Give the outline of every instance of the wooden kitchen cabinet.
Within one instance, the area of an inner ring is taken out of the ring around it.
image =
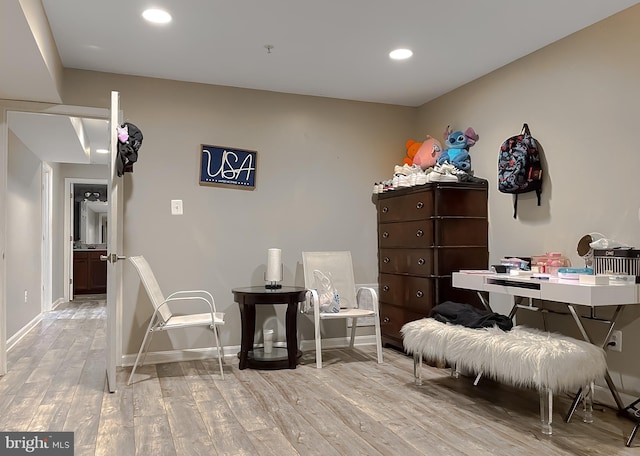
[[[380,318],[384,344],[402,348],[401,328],[407,322],[426,317],[435,305],[448,300],[470,303],[482,307],[476,295],[466,290],[454,289],[451,284],[451,274],[462,269],[486,269],[488,265],[488,228],[487,205],[488,188],[486,181],[478,183],[436,183],[396,190],[378,195],[377,202]]]

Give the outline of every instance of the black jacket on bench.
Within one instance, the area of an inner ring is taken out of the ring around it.
[[[432,308],[429,316],[434,319],[443,323],[448,323],[465,326],[471,328],[479,328],[496,326],[505,331],[512,329],[513,325],[512,320],[507,316],[473,307],[469,304],[446,301]]]

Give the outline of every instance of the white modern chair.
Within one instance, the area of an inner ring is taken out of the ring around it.
[[[130,385],[137,366],[142,365],[153,336],[155,332],[201,326],[207,326],[212,330],[216,346],[221,376],[224,380],[223,365],[222,361],[224,357],[223,348],[220,344],[219,326],[224,325],[224,313],[216,312],[215,303],[212,294],[203,290],[195,290],[177,291],[165,298],[153,273],[146,259],[141,255],[128,258],[138,272],[141,281],[154,307],[154,311],[130,375],[128,382]],[[175,303],[199,301],[207,305],[208,311],[204,313],[173,315],[171,308]]]
[[[361,287],[356,291],[351,255],[350,251],[339,251],[337,252],[302,252],[305,286],[308,289],[306,307],[313,313],[315,333],[316,359],[316,368],[322,368],[321,340],[321,320],[327,320],[351,318],[352,322],[349,347],[354,348],[357,319],[363,317],[373,317],[374,321],[377,353],[377,363],[383,363],[378,298],[376,291],[369,287]],[[320,312],[317,276],[328,276],[339,296],[340,307],[339,312]],[[366,293],[370,295],[371,309],[360,308]]]

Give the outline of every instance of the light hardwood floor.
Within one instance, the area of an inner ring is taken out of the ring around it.
[[[8,354],[9,373],[0,379],[0,428],[4,431],[74,431],[76,455],[365,455],[636,455],[640,454],[640,436],[631,449],[623,445],[633,425],[608,408],[596,407],[594,424],[584,424],[578,415],[568,424],[561,421],[569,402],[566,396],[556,401],[553,436],[540,434],[537,392],[511,388],[484,379],[476,388],[470,378],[451,379],[447,370],[426,367],[424,387],[413,386],[412,359],[394,350],[384,349],[385,364],[377,365],[372,348],[324,351],[324,369],[315,369],[313,352],[305,353],[297,370],[237,370],[237,359],[226,359],[225,380],[221,380],[215,360],[141,366],[132,386],[125,386],[130,368],[119,369],[117,393],[105,393],[104,335],[104,301],[89,298],[57,307]]]

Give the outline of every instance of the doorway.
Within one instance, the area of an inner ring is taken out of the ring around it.
[[[65,274],[64,278],[65,288],[64,300],[72,301],[77,294],[99,294],[106,293],[106,262],[99,263],[101,255],[106,255],[107,246],[106,227],[106,215],[108,208],[107,180],[90,178],[66,178],[65,183],[64,230],[63,239],[68,240],[65,244],[64,254]],[[78,272],[73,264],[83,270]]]
[[[11,268],[11,258],[5,255],[8,243],[12,240],[7,239],[7,228],[6,224],[8,205],[8,179],[7,174],[9,151],[8,147],[9,133],[8,119],[10,113],[32,113],[57,116],[75,116],[110,121],[109,110],[102,108],[71,107],[67,106],[5,100],[0,100],[0,169],[4,170],[0,174],[0,219],[0,250],[1,254],[0,259],[0,375],[7,373],[7,287],[11,284],[7,283],[7,270]],[[58,228],[58,235],[55,234],[56,218],[58,211],[54,211],[51,216],[54,229],[49,232],[50,244],[64,244],[59,236],[62,230]],[[38,272],[37,285],[44,293],[48,279],[46,268],[42,268],[43,278]],[[47,256],[44,238],[38,244],[38,253],[43,258]],[[120,335],[120,321],[113,321],[117,334],[116,339],[119,343]],[[53,205],[48,205],[48,208],[41,207],[43,218],[45,210],[51,211]],[[47,172],[43,172],[43,180],[51,177]],[[121,346],[117,343],[116,352],[121,354]],[[38,229],[42,226],[44,236],[46,227],[38,223]],[[121,300],[117,300],[117,306],[121,306]],[[43,206],[47,202],[42,200]],[[55,250],[52,257],[56,256]],[[58,264],[58,260],[52,259]],[[64,285],[62,289],[68,289]],[[46,304],[47,298],[43,298]],[[41,301],[39,307],[43,306]]]

